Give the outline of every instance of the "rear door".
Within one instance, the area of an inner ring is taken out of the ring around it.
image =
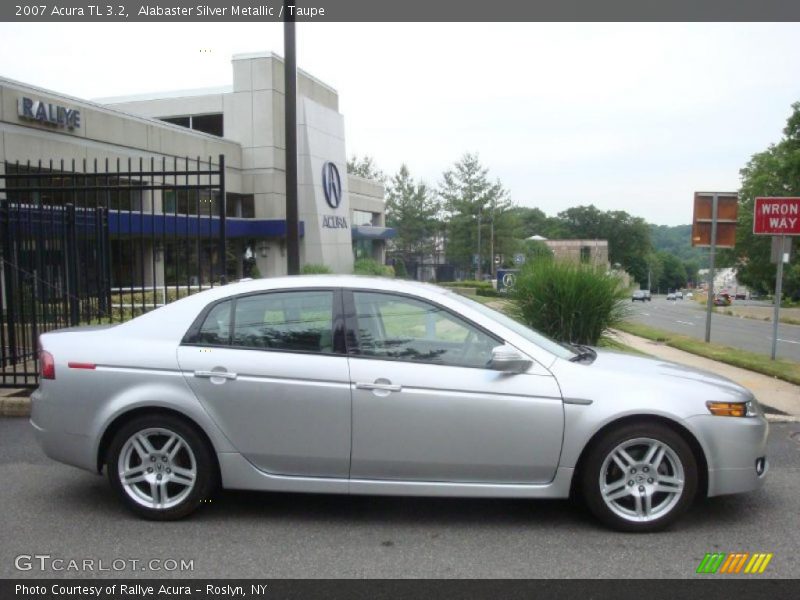
[[[259,469],[275,474],[347,478],[349,470],[351,422],[351,403],[349,377],[340,307],[341,292],[329,289],[301,289],[286,291],[271,291],[232,298],[209,306],[179,347],[178,359],[185,376],[196,395],[236,448]]]

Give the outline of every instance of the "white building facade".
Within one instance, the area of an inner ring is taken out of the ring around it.
[[[185,159],[225,157],[225,183],[229,238],[236,255],[254,257],[260,276],[286,275],[284,80],[283,59],[271,53],[237,55],[233,56],[233,84],[224,88],[173,92],[86,101],[0,77],[0,169],[18,163],[75,162],[78,172],[86,164],[133,160],[186,166]],[[344,118],[338,111],[338,94],[334,89],[302,71],[298,71],[298,207],[301,224],[300,263],[324,265],[338,273],[352,273],[355,250],[383,263],[385,239],[394,233],[385,227],[383,188],[380,183],[347,175]],[[157,210],[163,210],[167,200],[158,199]],[[163,274],[150,273],[148,278],[163,279]],[[237,238],[237,230],[248,231]]]

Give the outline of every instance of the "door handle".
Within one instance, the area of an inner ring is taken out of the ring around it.
[[[402,386],[398,385],[379,383],[356,383],[355,385],[357,389],[372,390],[377,390],[397,392],[402,391]]]
[[[194,371],[194,377],[211,378],[221,378],[230,380],[234,380],[237,378],[237,374],[232,372],[216,371]]]

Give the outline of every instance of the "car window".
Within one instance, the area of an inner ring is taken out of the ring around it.
[[[333,291],[304,291],[293,292],[275,292],[243,297],[236,299],[232,345],[240,347],[274,349],[296,351],[329,353],[333,352],[332,319]]]
[[[433,304],[407,297],[384,293],[354,292],[358,338],[358,353],[365,356],[466,367],[486,367],[491,357],[492,349],[502,343],[460,318]]]
[[[227,345],[230,341],[231,308],[232,302],[229,300],[216,305],[210,310],[196,336],[194,342],[199,344],[214,345]]]

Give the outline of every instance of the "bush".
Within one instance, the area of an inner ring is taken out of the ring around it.
[[[499,297],[500,295],[491,285],[487,288],[476,288],[476,295],[480,296],[493,297]]]
[[[394,269],[396,277],[404,279],[408,277],[407,269],[403,260],[401,259],[396,259],[394,262]]]
[[[394,277],[395,273],[394,268],[390,266],[383,265],[372,259],[357,259],[354,264],[354,273],[360,275],[378,276],[387,277]]]
[[[509,292],[516,318],[529,326],[557,340],[579,344],[596,345],[604,334],[624,320],[628,313],[629,305],[628,291],[619,277],[588,265],[582,265],[569,262],[560,262],[544,258],[525,264],[517,277],[514,288]]]
[[[301,270],[301,274],[331,274],[332,270],[328,266],[321,264],[316,264],[311,263],[303,265]]]

